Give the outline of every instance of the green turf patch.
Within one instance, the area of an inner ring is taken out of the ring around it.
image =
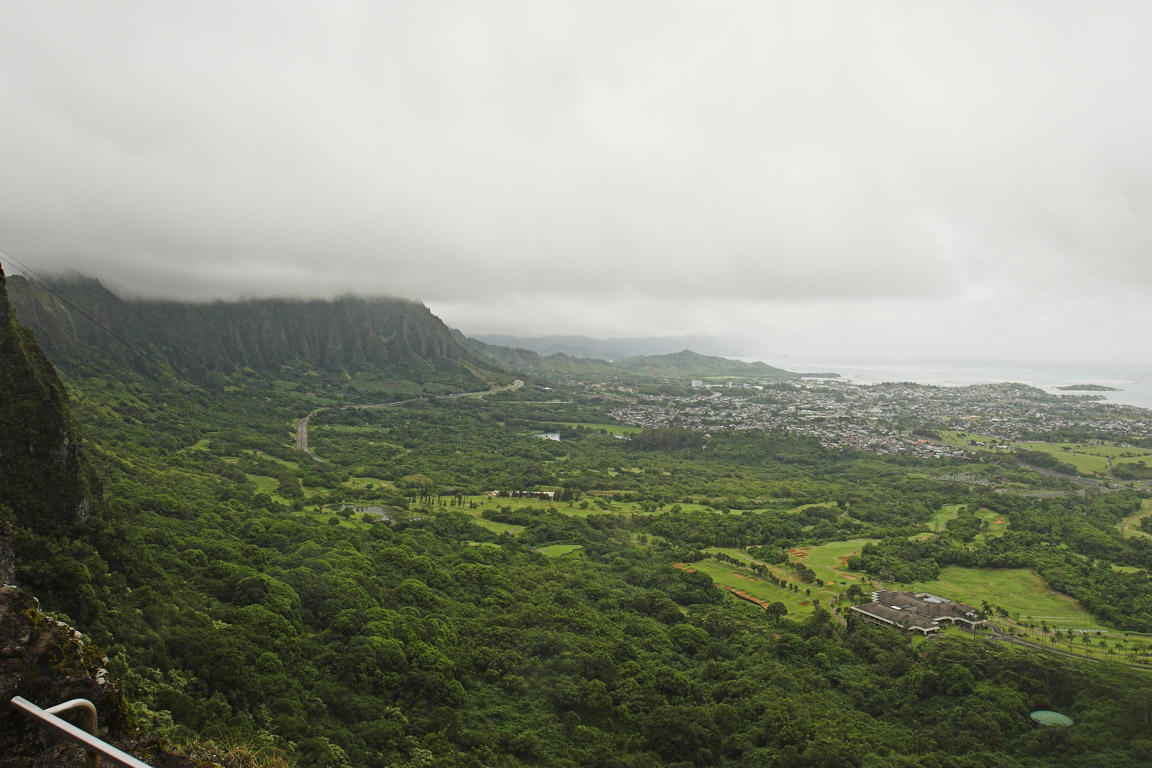
[[[634,426],[618,424],[598,423],[566,422],[539,422],[542,424],[553,424],[562,425],[574,428],[582,427],[588,430],[600,431],[602,430],[610,434],[629,435],[640,432],[642,428]]]
[[[976,433],[963,430],[942,430],[938,433],[943,443],[957,447],[972,448],[990,448],[1004,443],[1003,438]]]
[[[1046,622],[1049,627],[1058,628],[1092,629],[1105,628],[1072,598],[1051,590],[1039,575],[1028,569],[967,568],[958,566],[942,568],[939,578],[933,581],[920,582],[902,587],[912,591],[926,591],[980,608],[984,601],[1007,610],[1013,619],[1019,620],[1027,616],[1036,624]]]
[[[252,474],[245,473],[245,477],[254,484],[259,492],[265,493],[271,495],[277,493],[280,485],[279,481],[269,476]]]
[[[958,504],[949,504],[944,506],[933,515],[928,524],[931,530],[938,533],[944,531],[948,522],[958,516],[958,510],[964,505]]]
[[[708,574],[717,585],[739,591],[757,600],[769,603],[780,602],[786,606],[789,618],[800,619],[813,613],[815,600],[826,602],[838,593],[805,584],[792,572],[780,567],[770,567],[771,571],[779,578],[784,579],[790,584],[795,584],[799,591],[793,591],[784,586],[778,586],[750,570],[709,558],[705,560],[686,564],[681,567]],[[741,559],[748,561],[747,555],[743,554]],[[805,590],[809,590],[811,594],[805,594]]]
[[[1142,501],[1140,510],[1120,521],[1118,527],[1123,537],[1139,536],[1152,538],[1152,535],[1138,529],[1141,520],[1152,515],[1152,500],[1146,499]]]
[[[488,520],[480,517],[475,517],[474,522],[481,527],[499,534],[507,533],[510,535],[515,536],[524,530],[524,526],[511,524]]]
[[[978,534],[977,539],[982,540],[988,538],[998,538],[1004,535],[1009,525],[1007,518],[1005,516],[984,508],[980,508],[976,513],[977,517],[988,523],[987,527],[982,533]]]
[[[561,514],[576,517],[584,517],[597,514],[614,514],[643,515],[669,513],[673,506],[679,506],[682,512],[697,511],[714,511],[709,507],[699,504],[667,505],[653,512],[645,512],[641,507],[639,502],[620,502],[613,499],[613,493],[592,491],[584,495],[582,499],[575,501],[556,501],[548,499],[497,497],[484,496],[467,498],[465,502],[476,502],[480,511],[508,507],[515,510],[531,507],[542,509],[552,508]],[[597,498],[605,503],[609,509],[602,509],[596,502]]]
[[[849,571],[846,564],[847,559],[860,552],[865,544],[876,543],[877,539],[861,538],[844,541],[830,542],[814,547],[804,547],[792,549],[788,553],[791,559],[802,563],[812,569],[820,579],[839,583],[861,581],[867,574]]]
[[[557,544],[544,547],[537,550],[546,556],[552,558],[580,558],[585,556],[583,545]]]
[[[396,486],[391,482],[379,478],[368,476],[355,476],[341,484],[346,487],[379,489],[377,488],[393,488]]]
[[[254,450],[244,449],[239,452],[243,454],[248,454],[264,460],[270,461],[290,468],[296,470],[300,467],[296,461],[288,461],[269,454]]]

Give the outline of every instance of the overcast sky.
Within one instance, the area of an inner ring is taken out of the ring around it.
[[[785,2],[590,0],[297,2],[133,0],[4,0],[0,5],[0,246],[36,270],[80,269],[124,293],[201,299],[277,295],[388,294],[416,298],[464,332],[614,336],[710,334],[745,338],[746,352],[809,357],[957,358],[1146,363],[1152,303],[1152,2]]]

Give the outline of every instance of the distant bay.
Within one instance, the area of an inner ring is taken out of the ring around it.
[[[1008,382],[1027,384],[1057,396],[1099,396],[1104,401],[1152,409],[1152,370],[1146,369],[1087,365],[946,360],[922,361],[871,361],[799,358],[775,355],[733,357],[744,362],[761,361],[790,371],[805,372],[809,371],[834,372],[852,383],[866,385],[887,382],[911,382],[928,385],[955,386]],[[1094,384],[1115,388],[1116,391],[1090,392],[1060,391],[1059,386]]]

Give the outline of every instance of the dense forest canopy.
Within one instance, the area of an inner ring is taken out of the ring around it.
[[[814,437],[773,430],[627,426],[609,414],[624,399],[680,395],[686,384],[661,380],[593,389],[562,379],[536,379],[485,397],[421,398],[395,407],[349,408],[372,400],[360,371],[324,368],[302,356],[272,370],[238,365],[199,381],[99,362],[65,367],[72,405],[107,498],[74,536],[16,520],[17,582],[104,648],[141,724],[192,751],[210,741],[241,743],[254,763],[312,766],[986,766],[1152,766],[1152,672],[1139,669],[1140,633],[1152,632],[1152,539],[1120,528],[1149,507],[1144,490],[1077,494],[1058,481],[1059,495],[1025,496],[1053,482],[1010,461],[936,460],[828,448]],[[1077,657],[954,631],[926,642],[863,623],[846,608],[872,585],[928,582],[953,568],[1032,570],[1110,634],[1104,642],[1128,654]],[[769,610],[732,594],[717,579],[732,574],[776,591]],[[858,550],[827,566],[801,556],[824,546],[858,541]],[[1076,721],[1068,730],[1036,728],[1027,715],[1037,709],[1058,710]],[[309,456],[296,449],[297,420],[309,413]],[[1021,492],[1001,493],[978,480],[990,474]],[[465,381],[439,380],[448,391],[469,391]]]

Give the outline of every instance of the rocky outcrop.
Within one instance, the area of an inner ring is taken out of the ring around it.
[[[15,583],[15,561],[13,545],[14,530],[10,522],[3,513],[4,509],[0,508],[0,587]]]
[[[101,738],[118,738],[126,732],[125,708],[120,691],[106,679],[104,654],[84,640],[81,634],[68,625],[44,616],[35,598],[11,584],[0,587],[0,747],[3,765],[13,768],[28,768],[44,766],[85,765],[83,750],[56,736],[37,721],[8,704],[13,696],[21,696],[44,709],[76,698],[83,698],[93,702],[99,715]],[[69,714],[62,714],[65,718],[84,728],[83,723]]]
[[[118,688],[106,678],[104,653],[86,641],[79,631],[42,613],[37,599],[15,585],[14,523],[41,535],[79,535],[92,509],[100,503],[100,482],[83,456],[79,434],[70,418],[64,386],[36,343],[32,333],[17,323],[8,302],[4,275],[0,269],[0,764],[8,768],[41,768],[87,764],[84,751],[9,703],[17,695],[44,709],[81,697],[94,703],[99,716],[99,735],[123,750],[146,757],[154,766],[191,766],[196,764],[169,753],[158,739],[134,733],[127,720],[127,709]],[[85,728],[76,718],[79,713],[64,713],[59,716]]]
[[[106,677],[104,654],[70,626],[42,614],[37,600],[13,584],[0,586],[0,764],[8,768],[52,768],[87,765],[84,750],[58,735],[24,712],[10,705],[12,697],[19,696],[44,709],[78,698],[87,699],[95,705],[98,716],[97,734],[101,739],[157,768],[207,768],[204,764],[174,753],[169,745],[155,736],[137,731],[128,716],[129,710],[117,686]],[[58,715],[81,728],[87,728],[83,713],[69,712]]]
[[[5,277],[0,267],[0,503],[17,525],[50,535],[66,535],[85,522],[102,497],[100,482],[84,458],[79,430],[69,417],[66,388],[38,345],[32,332],[18,323],[9,303]]]
[[[82,455],[79,436],[70,419],[63,385],[30,333],[16,322],[9,306],[4,276],[0,269],[0,757],[2,764],[14,768],[84,764],[84,753],[9,704],[13,696],[21,696],[44,709],[78,697],[95,703],[105,733],[118,736],[123,730],[124,707],[119,691],[105,678],[103,654],[87,643],[74,628],[45,616],[36,599],[14,585],[13,526],[6,515],[28,529],[50,534],[70,532],[87,520],[100,486]]]

